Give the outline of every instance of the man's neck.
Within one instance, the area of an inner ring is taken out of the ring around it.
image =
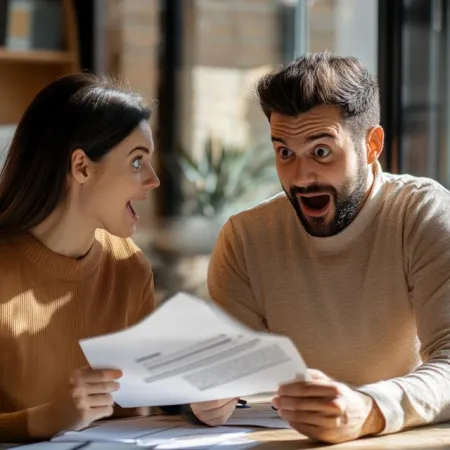
[[[373,164],[371,167],[370,165],[368,172],[368,176],[366,186],[366,190],[363,199],[360,204],[358,208],[358,214],[364,206],[371,193],[375,179],[375,175],[374,174],[375,168]]]

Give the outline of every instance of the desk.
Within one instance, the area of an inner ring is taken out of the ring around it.
[[[251,450],[294,450],[313,449],[318,448],[322,449],[345,450],[414,450],[418,449],[437,450],[446,450],[450,449],[450,424],[442,424],[436,426],[420,428],[395,434],[373,438],[362,439],[346,443],[335,445],[328,445],[312,443],[310,440],[292,430],[268,430],[252,433],[252,439],[260,443]],[[229,450],[233,450],[231,446]]]
[[[336,445],[326,445],[314,443],[292,430],[263,430],[252,433],[248,437],[255,445],[247,448],[254,450],[302,450],[307,449],[360,450],[416,450],[420,449],[435,450],[448,450],[450,446],[450,424],[442,424],[434,426],[420,428],[391,435],[374,438],[369,438]],[[20,447],[20,450],[70,450],[80,448],[80,444],[63,444],[41,443],[42,444]],[[91,444],[87,446],[83,446],[82,450],[125,450],[143,448],[127,444],[110,444]],[[0,450],[10,449],[15,447],[7,444],[0,444]],[[226,446],[223,450],[233,450],[233,446]],[[220,446],[214,449],[219,450]]]

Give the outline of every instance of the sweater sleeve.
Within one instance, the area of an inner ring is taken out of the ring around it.
[[[264,315],[255,298],[246,268],[244,251],[231,219],[223,227],[219,235],[212,253],[208,269],[207,281],[209,294],[212,300],[229,314],[250,328],[261,331],[266,329]]]
[[[0,413],[0,442],[6,443],[11,442],[9,443],[23,442],[29,440],[28,425],[28,415],[27,410],[21,410],[21,411],[10,413]]]
[[[413,372],[401,377],[364,386],[359,389],[368,394],[376,401],[387,422],[382,434],[392,433],[406,428],[450,420],[450,194],[441,187],[436,186],[423,193],[419,192],[415,194],[415,199],[408,207],[404,221],[404,269],[410,292],[411,305],[415,314],[421,354],[422,364]]]

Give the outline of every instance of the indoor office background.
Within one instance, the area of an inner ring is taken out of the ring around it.
[[[27,99],[50,78],[77,68],[120,76],[129,81],[132,88],[143,93],[154,107],[152,123],[156,146],[155,163],[161,179],[161,187],[153,193],[150,201],[140,206],[141,220],[135,238],[153,264],[158,301],[181,289],[207,298],[205,276],[210,253],[219,229],[230,215],[279,191],[267,123],[256,102],[253,89],[257,78],[307,51],[329,50],[336,54],[357,56],[380,79],[382,120],[386,135],[382,164],[385,170],[433,177],[450,188],[450,88],[449,3],[444,0],[0,0],[0,92],[13,100],[0,106],[0,139],[6,142]],[[27,33],[17,25],[14,9],[28,3],[29,15],[37,3],[61,3],[62,18],[59,31],[65,38],[61,48],[42,48],[20,35],[21,49],[10,34]]]

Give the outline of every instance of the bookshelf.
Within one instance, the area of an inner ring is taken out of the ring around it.
[[[0,46],[0,126],[5,125],[17,124],[24,111],[38,91],[58,77],[71,73],[79,71],[79,56],[77,23],[73,0],[62,0],[64,48],[60,51],[48,50],[11,50]]]

